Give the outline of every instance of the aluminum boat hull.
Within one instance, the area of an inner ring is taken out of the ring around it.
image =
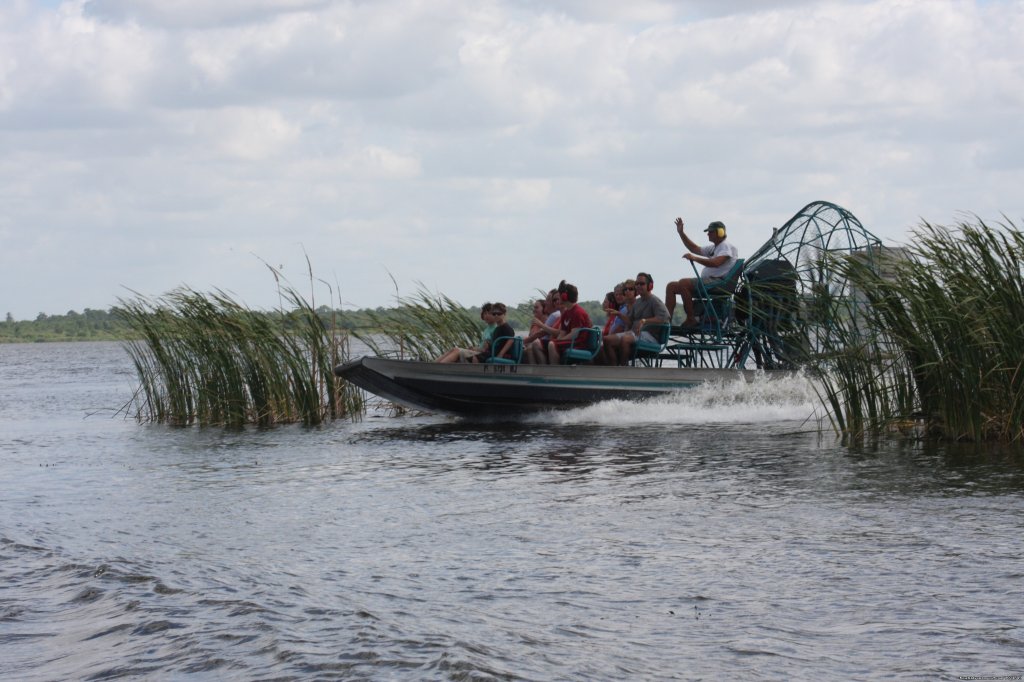
[[[462,415],[495,415],[577,407],[611,399],[638,400],[688,389],[710,381],[751,380],[758,373],[752,370],[676,368],[614,367],[588,365],[498,365],[459,363],[446,364],[374,357],[364,357],[335,367],[335,374],[369,392],[399,404],[432,412],[439,411]]]

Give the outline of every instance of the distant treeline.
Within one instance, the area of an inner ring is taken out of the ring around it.
[[[0,343],[24,343],[58,341],[89,341],[124,340],[131,337],[131,332],[120,309],[115,306],[107,310],[95,310],[87,308],[81,313],[72,310],[63,315],[49,315],[41,313],[32,321],[16,321],[9,312],[0,324]],[[371,330],[376,327],[381,316],[400,318],[404,315],[400,308],[385,308],[350,310],[333,310],[327,306],[319,306],[317,313],[328,327],[346,330]],[[532,303],[526,302],[515,307],[509,306],[509,320],[518,331],[527,331],[532,313]],[[595,325],[603,324],[604,316],[598,301],[587,301],[580,304],[588,311]],[[475,314],[479,314],[479,306],[467,309]],[[280,315],[280,311],[269,311],[266,315]]]

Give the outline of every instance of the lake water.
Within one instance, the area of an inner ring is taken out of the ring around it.
[[[814,394],[800,380],[741,391],[732,385],[650,404],[613,403],[511,423],[471,423],[443,417],[370,417],[314,428],[224,430],[141,425],[111,413],[130,398],[135,379],[128,357],[116,343],[0,345],[0,679],[450,679],[605,680],[636,679],[942,679],[1024,673],[1024,457],[1019,449],[891,445],[850,450],[814,430]]]

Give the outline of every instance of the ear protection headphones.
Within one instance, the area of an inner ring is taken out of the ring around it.
[[[569,300],[569,296],[567,292],[561,292],[560,295],[560,300],[564,302]]]
[[[725,238],[726,232],[724,224],[720,221],[715,221],[710,223],[708,228],[704,231],[710,234],[714,234],[717,238]]]

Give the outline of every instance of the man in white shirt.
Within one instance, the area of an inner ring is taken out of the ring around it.
[[[738,251],[732,244],[727,242],[725,225],[720,221],[712,221],[705,230],[711,243],[701,247],[686,235],[683,220],[677,217],[675,223],[679,236],[688,250],[682,257],[704,266],[700,277],[705,282],[721,279],[731,269],[738,257]],[[699,322],[694,318],[693,307],[693,295],[696,289],[696,278],[685,278],[668,283],[666,290],[665,303],[671,320],[675,307],[677,294],[681,297],[686,317],[681,326],[688,327],[696,326]]]

